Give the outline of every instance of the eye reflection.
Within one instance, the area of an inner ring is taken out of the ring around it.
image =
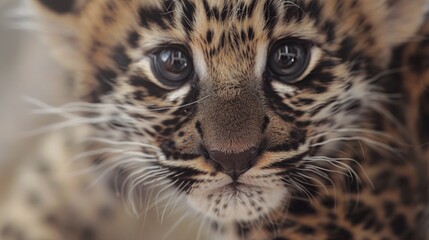
[[[161,82],[168,85],[172,85],[176,86],[185,82],[189,80],[193,72],[192,60],[190,59],[188,54],[181,49],[177,47],[170,47],[162,49],[153,55],[152,64],[152,68],[155,74]]]
[[[276,78],[282,81],[287,82],[295,82],[301,76],[308,66],[310,57],[310,53],[308,44],[301,43],[295,40],[285,40],[281,41],[275,45],[269,56],[268,63],[268,69],[271,74]]]

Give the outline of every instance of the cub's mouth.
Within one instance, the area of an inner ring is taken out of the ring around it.
[[[274,169],[264,169],[259,165],[263,162],[265,158],[269,159],[270,155],[264,152],[264,148],[261,144],[262,147],[253,147],[241,152],[235,153],[227,153],[219,151],[209,151],[205,150],[204,156],[208,162],[212,165],[215,170],[212,174],[200,177],[196,182],[187,196],[187,200],[194,209],[215,221],[227,222],[238,221],[243,222],[256,220],[267,215],[272,211],[285,205],[289,194],[288,190],[284,186],[281,176]]]
[[[249,221],[256,220],[268,214],[275,209],[281,207],[288,195],[288,191],[282,187],[281,180],[275,176],[262,178],[258,178],[257,175],[251,176],[246,173],[237,180],[232,180],[225,177],[212,179],[208,178],[202,181],[196,186],[194,186],[191,192],[187,196],[187,200],[194,209],[206,216],[214,220],[223,222],[244,221]]]

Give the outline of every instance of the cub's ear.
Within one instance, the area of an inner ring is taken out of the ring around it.
[[[382,27],[382,32],[385,37],[388,44],[392,47],[396,46],[410,39],[417,31],[421,25],[424,18],[426,6],[426,0],[384,0],[384,4],[383,8],[387,10],[386,14],[384,18],[384,23]]]
[[[54,13],[59,14],[64,14],[71,13],[81,8],[87,0],[32,0],[42,7]]]

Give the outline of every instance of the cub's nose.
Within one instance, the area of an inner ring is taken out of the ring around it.
[[[237,180],[239,176],[249,170],[253,165],[258,154],[258,148],[251,148],[245,151],[237,153],[228,153],[220,151],[209,151],[209,160],[213,162],[215,166],[218,166],[222,172],[229,175],[233,180]]]

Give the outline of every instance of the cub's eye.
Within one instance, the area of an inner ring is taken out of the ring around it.
[[[309,64],[310,56],[310,45],[304,41],[292,40],[282,40],[275,44],[272,48],[268,57],[267,66],[270,74],[277,79],[285,82],[290,83],[296,82],[300,80],[299,78],[305,71]]]
[[[168,47],[157,51],[152,55],[152,69],[156,77],[163,83],[170,86],[176,87],[181,85],[189,79],[193,73],[193,68],[192,61],[187,52],[183,49],[179,47]]]

